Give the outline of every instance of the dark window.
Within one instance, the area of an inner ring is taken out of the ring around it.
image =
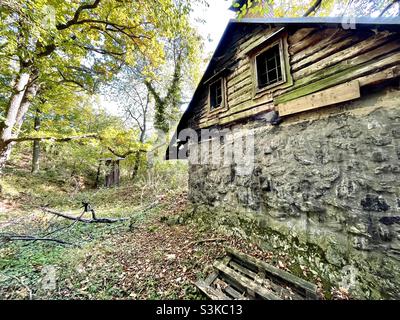
[[[278,82],[282,81],[282,73],[280,57],[280,52],[279,43],[273,47],[267,50],[256,57],[257,77],[258,84],[258,88],[262,88]]]
[[[223,95],[222,88],[222,79],[221,79],[210,85],[210,108],[211,110],[219,107],[222,105],[223,98],[222,93]]]

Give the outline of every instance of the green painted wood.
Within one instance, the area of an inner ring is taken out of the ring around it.
[[[374,71],[380,68],[387,67],[396,63],[400,62],[400,54],[398,51],[397,53],[388,55],[373,62],[369,62],[354,66],[344,70],[336,73],[332,75],[296,89],[291,90],[274,98],[274,104],[276,105],[293,100],[294,99],[305,96],[312,93],[352,80],[365,75]]]

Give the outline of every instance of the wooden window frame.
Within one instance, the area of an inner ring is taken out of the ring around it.
[[[269,92],[285,87],[293,85],[293,80],[290,71],[289,55],[288,50],[287,38],[287,34],[283,34],[277,39],[271,42],[267,45],[260,45],[256,50],[252,50],[249,56],[251,69],[253,89],[253,100]],[[282,80],[276,82],[261,88],[258,87],[257,62],[257,57],[277,45],[279,45],[280,61],[281,68]]]
[[[224,77],[220,77],[213,81],[208,84],[208,104],[207,102],[208,115],[213,115],[222,112],[226,111],[228,109],[227,106],[226,85],[226,78]],[[221,80],[222,100],[221,105],[217,107],[212,109],[211,106],[211,86],[217,82]]]

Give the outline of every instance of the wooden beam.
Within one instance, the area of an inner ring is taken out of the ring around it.
[[[343,84],[315,93],[278,105],[279,115],[283,116],[301,112],[335,104],[355,99],[360,98],[360,87],[359,82],[356,80]]]
[[[270,300],[281,300],[281,298],[280,298],[274,294],[269,290],[257,284],[253,281],[244,276],[230,268],[220,262],[216,262],[215,264],[214,262],[214,267],[231,278],[232,279],[238,282],[239,284],[247,289],[256,293],[265,299]]]
[[[316,92],[326,89],[338,84],[357,79],[358,78],[372,73],[379,69],[392,66],[398,63],[400,59],[400,51],[386,55],[385,57],[380,57],[373,62],[369,61],[365,63],[349,68],[332,75],[309,84],[295,89],[283,94],[276,96],[274,100],[275,105],[281,104],[310,94]]]
[[[201,280],[198,281],[194,283],[196,287],[202,291],[206,296],[212,300],[232,300],[222,292],[211,287]]]
[[[314,284],[304,280],[290,273],[272,266],[271,265],[239,251],[233,248],[226,248],[226,252],[231,255],[260,268],[265,270],[268,274],[273,276],[297,287],[303,290],[306,294],[306,298],[311,299],[317,299],[317,286]]]
[[[331,53],[330,55],[322,59],[319,56],[317,60],[312,58],[312,56],[308,58],[307,64],[316,61],[307,67],[298,71],[293,74],[294,79],[302,79],[309,75],[319,71],[324,70],[341,62],[345,61],[345,64],[350,65],[354,65],[354,62],[346,62],[347,59],[356,58],[365,53],[371,50],[378,48],[383,45],[391,39],[397,40],[393,37],[393,33],[387,32],[382,32],[373,36],[342,50],[342,43],[333,43],[329,49]],[[294,64],[294,70],[300,69],[299,64]],[[349,38],[357,39],[361,36],[356,35]],[[335,53],[333,52],[338,51]]]
[[[369,85],[374,85],[383,82],[383,81],[400,77],[400,65],[398,65],[386,69],[382,71],[365,76],[358,79],[359,83],[361,87]]]

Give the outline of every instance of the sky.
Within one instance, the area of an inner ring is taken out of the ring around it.
[[[232,2],[231,0],[213,0],[209,2],[209,7],[201,6],[197,5],[192,14],[192,19],[194,24],[198,29],[204,38],[210,40],[205,42],[205,49],[206,53],[214,52],[229,20],[235,18],[235,13],[229,10],[229,8]],[[195,21],[199,19],[203,19],[203,23],[199,23],[198,21]]]
[[[203,54],[205,58],[211,55],[215,50],[230,19],[235,18],[235,13],[229,10],[232,0],[209,0],[209,6],[201,5],[197,4],[194,9],[191,15],[192,23],[199,31],[205,40],[204,46],[205,46]],[[117,104],[111,101],[107,101],[106,96],[99,96],[99,102],[100,106],[105,108],[110,114],[118,116],[120,113],[117,107]]]

